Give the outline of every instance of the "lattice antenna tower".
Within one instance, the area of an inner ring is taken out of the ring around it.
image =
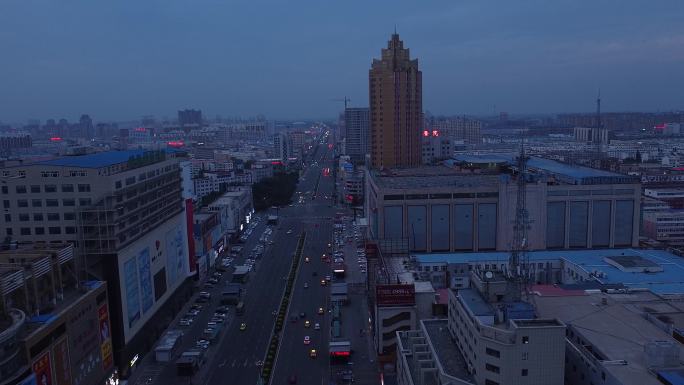
[[[509,279],[514,283],[510,290],[509,296],[516,301],[520,300],[522,291],[526,290],[526,286],[528,278],[529,258],[527,252],[528,232],[530,225],[529,214],[526,205],[527,162],[528,158],[525,152],[524,137],[521,139],[519,155],[517,161],[518,172],[517,187],[517,195],[515,217],[513,242],[509,262]]]

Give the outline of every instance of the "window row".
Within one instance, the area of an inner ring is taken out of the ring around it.
[[[58,186],[55,184],[47,184],[45,185],[28,185],[30,186],[23,185],[19,185],[15,186],[15,192],[19,194],[29,193],[54,193],[58,192]],[[76,188],[78,192],[91,192],[91,184],[77,184]],[[62,192],[74,192],[75,188],[73,184],[62,184],[59,190]],[[2,194],[9,194],[9,186],[2,186]]]
[[[63,228],[58,226],[51,227],[47,227],[47,233],[45,227],[37,227],[33,228],[27,227],[21,227],[19,230],[19,235],[25,236],[36,235],[43,235],[47,234],[52,235],[71,234],[75,234],[77,231],[75,226],[67,226]],[[6,230],[6,236],[13,236],[13,228],[7,227]]]
[[[60,213],[35,213],[31,214],[27,213],[21,213],[17,215],[20,222],[25,222],[31,220],[32,217],[34,221],[44,221],[46,217],[48,221],[60,221]],[[75,213],[71,212],[63,213],[63,220],[75,220]],[[5,214],[4,218],[6,223],[12,222],[12,214]]]
[[[30,200],[30,207],[43,207],[43,205],[46,207],[59,207],[60,205],[58,199],[34,199]],[[76,199],[69,198],[67,199],[62,199],[62,206],[67,207],[72,207],[76,206]],[[16,203],[18,208],[25,208],[29,207],[29,200],[25,199],[19,199]],[[79,206],[88,206],[92,204],[91,198],[80,198],[78,200]],[[10,200],[3,200],[3,207],[8,210],[11,206]]]

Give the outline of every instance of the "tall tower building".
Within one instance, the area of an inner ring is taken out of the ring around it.
[[[408,49],[404,48],[398,34],[393,33],[386,49],[382,49],[380,59],[374,59],[369,73],[369,87],[371,142],[371,164],[373,168],[413,167],[421,164],[422,97],[422,74],[418,67],[418,59],[411,60]]]

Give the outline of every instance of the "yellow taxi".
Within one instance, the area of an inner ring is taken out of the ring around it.
[[[310,326],[310,321],[308,320],[307,319],[304,323],[304,327],[307,328],[311,327]]]
[[[327,281],[324,279],[323,278],[320,282],[321,286],[325,286],[327,285]]]
[[[317,353],[316,349],[311,349],[309,353],[309,354],[311,358],[315,358],[317,357]]]
[[[320,315],[324,314],[324,310],[323,307],[319,307],[318,310],[318,314]]]
[[[246,330],[246,323],[241,323],[239,330],[242,331]]]

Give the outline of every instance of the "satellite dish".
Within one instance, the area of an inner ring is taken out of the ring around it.
[[[490,279],[494,278],[493,277],[493,273],[491,271],[487,271],[485,274],[485,278]]]

